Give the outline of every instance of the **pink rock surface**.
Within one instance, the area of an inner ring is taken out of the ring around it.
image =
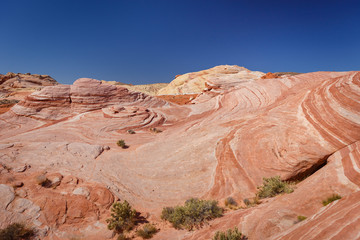
[[[359,190],[359,186],[360,94],[360,72],[318,72],[270,79],[251,78],[242,80],[235,74],[220,75],[206,82],[212,87],[195,99],[191,105],[177,105],[114,85],[107,85],[93,79],[79,79],[71,86],[61,86],[47,87],[33,94],[4,114],[0,115],[0,143],[10,147],[0,148],[0,162],[14,167],[30,163],[32,169],[61,173],[64,177],[61,182],[75,183],[80,179],[102,185],[118,198],[128,200],[139,212],[148,212],[150,220],[160,225],[162,229],[153,239],[210,239],[217,230],[224,230],[236,226],[251,239],[297,238],[299,231],[305,231],[322,219],[317,215],[329,208],[329,216],[339,214],[339,222],[349,227],[345,236],[354,236],[358,225],[355,218],[346,219],[345,209],[353,209],[340,206],[353,202]],[[256,207],[231,211],[199,230],[191,232],[175,230],[159,220],[162,207],[180,204],[191,197],[222,200],[230,196],[239,202],[246,198],[253,198],[264,177],[269,177],[279,175],[284,179],[297,180],[309,176],[297,185],[293,193],[265,200]],[[76,199],[71,200],[76,206],[85,199],[90,203],[81,204],[85,209],[74,209],[69,220],[77,224],[79,219],[84,218],[83,222],[95,224],[98,210],[109,208],[110,203],[102,198],[102,192],[85,194],[85,185],[83,191],[77,190]],[[337,208],[323,207],[321,202],[334,192],[345,197],[336,203]],[[49,214],[46,221],[55,222],[60,230],[64,224],[62,219],[63,211],[61,207],[58,212]],[[121,138],[130,147],[124,150],[115,144]],[[309,217],[305,222],[296,223],[298,214]],[[321,232],[333,223],[318,224]],[[154,127],[163,131],[159,134],[148,130]],[[104,207],[91,203],[92,199],[97,199]],[[42,200],[41,204],[45,210],[47,200]],[[318,234],[321,240],[330,235]],[[65,198],[58,197],[59,206]],[[126,133],[130,129],[135,130],[135,134]],[[339,236],[334,231],[331,236]]]

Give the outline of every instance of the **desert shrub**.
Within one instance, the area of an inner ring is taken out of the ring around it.
[[[243,201],[246,206],[250,206],[251,205],[251,201],[250,200],[246,198],[246,199],[243,200]]]
[[[117,238],[117,240],[129,240],[129,239],[125,234],[121,233],[120,233]]]
[[[0,239],[3,240],[25,240],[32,239],[35,235],[35,230],[32,228],[26,227],[25,224],[19,223],[14,223],[10,225],[7,228],[0,230]]]
[[[117,145],[122,148],[124,149],[128,147],[125,142],[126,141],[122,139],[118,141],[117,140]]]
[[[300,215],[298,216],[297,217],[298,222],[300,222],[308,218],[305,216]]]
[[[42,174],[43,175],[38,175],[36,178],[36,180],[37,184],[42,186],[43,187],[50,187],[52,183],[46,176]]]
[[[158,230],[157,229],[154,225],[150,224],[145,224],[142,229],[141,229],[136,232],[138,236],[142,237],[144,239],[148,239],[152,238],[155,233],[157,233]]]
[[[238,230],[236,226],[234,229],[235,230],[229,229],[225,232],[217,231],[212,239],[213,240],[247,240],[248,238],[240,232]]]
[[[184,228],[191,231],[194,227],[198,228],[200,227],[209,220],[222,216],[223,212],[222,208],[218,206],[218,202],[213,200],[200,200],[195,198],[191,198],[185,202],[184,206],[168,207],[164,208],[162,212],[161,218],[170,222],[175,228],[180,229]]]
[[[136,221],[136,210],[132,209],[129,203],[125,200],[123,203],[119,202],[114,203],[111,210],[111,218],[107,219],[106,221],[108,224],[108,228],[109,230],[113,230],[117,233],[122,233],[123,231],[127,231],[131,230],[134,225]]]
[[[131,129],[130,129],[126,131],[128,132],[127,133],[131,134],[135,134],[135,131]]]
[[[323,205],[326,206],[332,202],[337,200],[341,199],[341,196],[337,194],[333,194],[332,196],[327,198],[327,199],[322,202]]]
[[[161,133],[162,131],[162,130],[155,128],[150,128],[149,130],[152,132],[157,133]]]
[[[229,198],[226,198],[224,202],[225,206],[232,208],[232,207],[236,207],[238,205],[236,201],[231,197],[227,197]]]
[[[274,177],[268,178],[263,178],[263,185],[259,187],[258,186],[258,191],[257,195],[260,199],[262,198],[266,198],[273,197],[279,194],[284,193],[289,193],[293,192],[293,188],[290,187],[290,183],[281,180],[279,175]]]

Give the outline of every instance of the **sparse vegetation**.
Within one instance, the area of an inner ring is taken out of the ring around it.
[[[148,239],[152,238],[154,234],[156,234],[158,230],[154,225],[150,224],[145,224],[142,229],[141,229],[136,232],[138,236],[142,237],[144,239]]]
[[[157,133],[161,133],[162,131],[162,130],[155,128],[150,128],[149,130],[152,132]]]
[[[308,218],[305,216],[300,215],[298,216],[297,217],[298,222],[304,221],[304,220]]]
[[[117,240],[129,240],[129,239],[125,234],[121,233],[120,233],[117,238]]]
[[[260,199],[265,198],[273,197],[279,194],[284,193],[289,193],[293,192],[293,188],[291,188],[290,183],[281,180],[279,175],[274,177],[268,178],[263,178],[263,185],[259,187],[258,186],[258,191],[257,195]]]
[[[243,199],[244,204],[247,206],[249,206],[251,204],[250,200],[246,198],[247,199]]]
[[[225,206],[230,208],[231,209],[236,208],[238,204],[237,203],[232,197],[227,197],[229,198],[226,198],[224,202]]]
[[[341,196],[337,194],[333,194],[332,196],[327,198],[327,199],[322,202],[323,205],[326,206],[332,202],[338,200],[342,198]]]
[[[128,231],[132,229],[135,224],[136,220],[136,210],[132,209],[129,203],[125,200],[124,202],[117,202],[113,204],[111,211],[111,218],[107,219],[106,221],[108,224],[108,229],[110,230],[114,230],[115,233],[123,233],[124,231]]]
[[[243,200],[244,204],[248,207],[252,207],[261,203],[260,199],[259,201],[259,197],[257,194],[255,197],[250,200],[246,198],[246,199]]]
[[[170,222],[175,228],[180,229],[186,229],[190,231],[195,227],[198,228],[200,227],[209,220],[222,216],[223,212],[222,208],[218,206],[218,202],[213,200],[201,200],[193,198],[186,201],[184,206],[168,207],[164,208],[162,212],[161,218]]]
[[[130,129],[126,131],[128,132],[127,133],[131,134],[135,134],[135,131],[131,129]]]
[[[128,147],[125,142],[126,141],[122,139],[118,141],[117,140],[117,145],[122,148],[124,149],[128,148]]]
[[[6,228],[0,230],[0,239],[3,240],[28,240],[32,239],[35,235],[35,230],[32,228],[30,228],[21,223],[13,223]]]
[[[36,178],[36,182],[43,187],[47,187],[46,188],[50,187],[52,183],[46,176],[42,174],[43,175],[38,175]]]
[[[248,238],[240,232],[239,231],[237,227],[235,227],[233,231],[233,229],[229,229],[225,232],[217,231],[212,239],[213,240],[247,240]]]

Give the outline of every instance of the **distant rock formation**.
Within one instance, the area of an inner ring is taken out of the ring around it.
[[[279,78],[279,75],[269,72],[260,78],[265,79]]]
[[[223,83],[228,81],[233,83],[253,79],[257,79],[264,75],[264,73],[256,71],[251,71],[243,67],[226,65],[220,65],[222,66],[217,66],[210,69],[192,73],[189,73],[181,75],[177,75],[173,81],[167,86],[163,88],[158,91],[158,95],[188,94],[194,94],[203,92],[206,88],[206,84],[211,85],[217,84],[219,79]]]
[[[47,75],[32,74],[28,73],[24,74],[18,73],[12,73],[10,72],[5,75],[0,74],[0,87],[5,88],[33,88],[45,86],[51,86],[59,84],[54,79]]]
[[[155,106],[162,106],[166,104],[166,102],[156,98],[153,98],[143,93],[130,91],[126,88],[114,85],[104,84],[100,81],[87,78],[81,78],[76,80],[73,85],[60,85],[47,87],[26,97],[25,100],[13,107],[11,111],[20,116],[30,116],[43,119],[56,120],[76,114],[95,110],[118,104],[128,105],[137,104],[148,107]]]
[[[167,84],[169,83],[161,83],[147,84],[141,85],[125,84],[120,82],[110,81],[106,81],[102,80],[103,83],[108,84],[120,86],[124,87],[132,91],[141,92],[147,94],[151,96],[155,96],[158,95],[158,91],[163,88],[169,85]]]

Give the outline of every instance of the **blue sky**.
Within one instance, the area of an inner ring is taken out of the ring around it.
[[[290,71],[300,72],[360,70],[360,1],[304,0],[269,1],[211,0],[101,0],[97,1],[67,0],[1,0],[0,5],[0,73],[13,72],[26,72],[50,75],[61,83],[70,84],[80,77],[87,77],[136,84],[144,84],[160,82],[169,82],[178,74],[202,70],[218,65],[226,64],[243,66],[251,70],[257,70],[265,72]]]

